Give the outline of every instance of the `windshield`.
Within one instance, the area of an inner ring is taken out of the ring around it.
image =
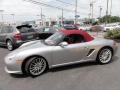
[[[51,36],[47,39],[45,41],[46,44],[49,45],[55,45],[59,44],[64,37],[65,36],[64,33],[61,32],[57,32]]]

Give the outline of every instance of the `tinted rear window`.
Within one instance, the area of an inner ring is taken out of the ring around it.
[[[34,32],[36,31],[32,28],[27,27],[23,27],[17,30],[21,31],[19,32],[21,33],[25,33]]]

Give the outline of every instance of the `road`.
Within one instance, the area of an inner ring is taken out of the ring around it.
[[[0,90],[120,90],[120,45],[117,53],[112,63],[105,65],[99,65],[94,62],[84,63],[79,64],[70,66],[57,68],[50,70],[42,75],[38,77],[34,78],[28,76],[20,75],[13,75],[7,74],[4,70],[4,65],[5,67],[4,60],[4,56],[9,52],[8,50],[4,48],[0,48]]]

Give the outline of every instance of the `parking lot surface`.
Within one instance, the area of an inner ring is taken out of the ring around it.
[[[116,55],[111,63],[106,65],[99,65],[94,62],[81,63],[81,64],[74,65],[63,67],[61,67],[49,70],[45,73],[42,75],[35,78],[29,77],[30,76],[18,75],[13,75],[7,74],[4,70],[4,66],[5,66],[4,62],[4,58],[6,55],[7,54],[11,52],[4,48],[0,48],[0,90],[120,90],[120,44]]]

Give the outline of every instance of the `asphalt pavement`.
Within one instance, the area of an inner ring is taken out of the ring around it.
[[[94,62],[81,63],[81,64],[74,65],[63,67],[61,67],[49,70],[45,73],[42,75],[35,78],[29,77],[30,76],[18,75],[13,75],[7,74],[4,70],[4,66],[5,66],[4,62],[4,58],[6,55],[7,54],[11,52],[4,48],[0,48],[0,90],[120,90],[120,44],[116,55],[111,63],[106,65],[99,65]]]

